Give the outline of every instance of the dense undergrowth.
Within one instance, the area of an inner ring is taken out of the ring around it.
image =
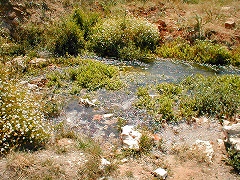
[[[41,98],[37,95],[31,92],[25,87],[15,80],[13,79],[9,79],[8,73],[1,65],[0,86],[0,129],[0,144],[1,150],[0,154],[4,154],[8,152],[13,149],[37,149],[44,146],[48,139],[49,138],[50,128],[45,125],[46,123],[42,109],[42,104],[37,101]]]
[[[179,84],[165,83],[160,84],[153,87],[157,93],[154,95],[149,95],[149,87],[142,87],[137,90],[138,100],[135,105],[137,108],[145,109],[148,113],[154,117],[156,122],[169,121],[176,121],[180,120],[184,118],[191,121],[192,116],[193,117],[205,115],[206,116],[214,116],[221,121],[222,118],[230,119],[239,113],[240,97],[239,87],[240,85],[240,79],[238,75],[231,75],[215,76],[205,77],[201,75],[197,75],[188,77]]]
[[[93,91],[98,89],[105,88],[109,90],[116,90],[122,87],[123,83],[120,81],[119,76],[119,70],[117,67],[109,65],[103,64],[103,63],[91,60],[83,60],[79,59],[78,62],[78,66],[76,67],[70,67],[66,68],[63,72],[56,71],[52,72],[47,75],[47,79],[49,80],[48,85],[49,87],[53,87],[56,89],[66,86],[70,81],[72,86],[69,93],[73,94],[78,94],[81,90],[82,89],[86,89],[90,91]]]
[[[215,44],[209,41],[205,40],[199,40],[195,41],[192,45],[188,42],[182,39],[183,40],[178,40],[168,43],[165,44],[161,46],[157,49],[157,54],[161,57],[168,58],[172,58],[204,64],[223,65],[227,65],[231,64],[235,66],[239,66],[240,65],[238,49],[235,49],[235,50],[231,52],[225,47],[218,44]]]

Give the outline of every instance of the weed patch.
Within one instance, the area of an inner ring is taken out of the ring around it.
[[[103,88],[105,88],[109,90],[116,90],[121,88],[123,84],[122,83],[118,77],[119,73],[119,71],[117,67],[109,65],[106,65],[100,62],[89,60],[81,60],[81,62],[79,62],[79,66],[75,68],[71,67],[63,71],[65,72],[59,72],[57,71],[52,73],[48,75],[49,83],[48,82],[49,88],[53,86],[57,88],[61,87],[68,82],[73,82],[74,87],[73,85],[71,92],[72,93],[74,94],[79,92],[82,88],[92,91]]]
[[[144,61],[144,55],[145,54],[151,54],[156,48],[159,42],[159,35],[158,30],[156,26],[150,23],[145,20],[126,16],[122,18],[111,19],[107,19],[102,23],[96,25],[94,34],[92,37],[92,47],[95,52],[101,56],[108,57],[115,57],[120,58],[126,60],[135,60],[135,59]],[[145,56],[146,60],[147,58],[149,56]]]
[[[220,120],[224,117],[230,119],[235,115],[239,113],[239,109],[238,108],[240,103],[239,99],[240,93],[238,89],[240,85],[240,79],[238,75],[233,75],[213,76],[205,77],[201,75],[197,75],[188,77],[180,83],[178,84],[165,83],[159,84],[152,88],[156,90],[156,95],[150,95],[148,87],[139,87],[137,93],[138,99],[135,104],[136,108],[144,109],[152,116],[155,122],[160,125],[164,121],[173,121],[180,120],[180,118],[190,119],[194,116],[202,116],[200,115],[215,116]]]
[[[191,45],[187,42],[183,40],[178,40],[173,42],[167,43],[163,45],[156,50],[158,55],[161,57],[167,58],[171,58],[180,59],[193,62],[201,63],[205,64],[222,65],[232,64],[237,65],[239,61],[239,58],[224,47],[220,45],[214,44],[208,41],[197,41],[192,45]]]
[[[7,72],[1,66],[0,85],[0,126],[1,130],[0,139],[1,154],[5,153],[12,149],[35,149],[40,147],[44,145],[47,140],[49,136],[49,130],[46,126],[44,122],[44,116],[41,110],[41,104],[37,102],[39,101],[38,96],[31,92],[26,88],[22,86],[14,79],[10,80],[8,78]]]

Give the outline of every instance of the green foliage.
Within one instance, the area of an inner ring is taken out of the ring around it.
[[[186,108],[189,109],[197,115],[201,115],[205,114],[212,115],[217,115],[220,119],[224,114],[227,118],[231,118],[236,112],[237,114],[240,103],[240,93],[239,89],[240,85],[240,80],[239,76],[230,75],[205,77],[201,75],[196,75],[198,76],[190,77],[186,78],[181,84],[186,87],[185,89],[188,93],[183,97],[180,106],[185,111]]]
[[[87,13],[85,12],[81,9],[75,9],[72,16],[73,21],[77,24],[82,31],[84,35],[84,39],[87,40],[89,40],[89,36],[92,34],[92,30],[95,25],[98,21],[100,15],[96,13],[91,12]]]
[[[229,159],[228,160],[227,162],[232,166],[233,166],[234,169],[239,173],[240,173],[240,152],[235,150],[231,148],[228,148],[227,150]]]
[[[197,75],[195,76],[190,76],[185,79],[178,85],[170,83],[164,83],[156,85],[153,89],[155,89],[157,93],[156,95],[150,96],[149,92],[147,87],[139,87],[137,93],[138,99],[135,106],[141,109],[145,109],[150,115],[152,115],[156,122],[161,123],[163,120],[170,121],[176,120],[181,117],[189,119],[193,116],[199,116],[204,115],[215,116],[220,119],[224,116],[228,119],[230,119],[235,115],[239,113],[240,99],[240,93],[239,89],[240,85],[240,79],[238,75],[231,75],[213,76],[205,77],[201,75]]]
[[[98,23],[95,28],[95,32],[92,38],[92,46],[94,51],[101,56],[115,57],[120,58],[127,60],[132,60],[136,59],[141,58],[140,55],[144,54],[144,52],[152,53],[156,48],[159,41],[159,35],[157,27],[150,23],[145,20],[137,18],[129,17],[126,16],[122,18],[111,19],[107,19],[102,23]],[[144,59],[139,60],[145,60]]]
[[[86,152],[90,153],[92,156],[99,157],[102,155],[102,151],[100,145],[91,138],[87,137],[82,136],[84,137],[80,137],[77,139],[78,145],[76,146],[80,149],[85,151]]]
[[[42,27],[38,26],[37,25],[32,23],[33,24],[28,24],[24,26],[21,27],[17,37],[18,42],[19,42],[26,47],[25,48],[31,49],[32,48],[35,46],[39,45],[43,40],[44,42],[44,31]]]
[[[141,137],[139,145],[140,149],[140,152],[144,154],[146,154],[150,153],[150,152],[153,148],[155,144],[153,138],[148,134],[144,132],[143,133]]]
[[[173,87],[177,89],[178,88],[173,86],[176,86],[174,85],[166,83],[161,85],[160,86],[159,84],[157,88],[159,92],[160,93],[153,96],[151,96],[149,95],[148,88],[144,87],[140,87],[137,92],[138,100],[135,104],[135,106],[141,109],[146,109],[146,111],[156,119],[154,120],[161,123],[163,120],[170,121],[174,121],[176,117],[175,118],[174,112],[175,100],[174,102],[175,96],[175,95],[169,92],[167,93],[169,94],[163,93],[162,94],[162,89],[167,89],[167,87]]]
[[[123,119],[119,117],[116,124],[116,128],[118,132],[121,132],[123,126],[124,127],[126,124],[127,126],[127,120]]]
[[[122,82],[118,79],[119,71],[117,67],[109,65],[103,64],[103,63],[91,60],[83,60],[79,61],[79,66],[75,68],[71,67],[66,69],[63,73],[56,71],[47,76],[49,80],[48,86],[54,86],[58,88],[62,87],[63,81],[66,80],[70,81],[75,83],[71,92],[73,93],[75,92],[79,92],[78,88],[85,88],[89,90],[89,91],[93,91],[98,89],[105,88],[111,90],[116,90],[122,87]]]
[[[9,151],[9,150],[18,148],[21,149],[35,149],[44,145],[49,136],[48,129],[43,121],[45,117],[41,111],[41,106],[38,102],[37,96],[30,92],[27,88],[23,87],[17,82],[13,79],[9,80],[6,72],[1,66],[0,83],[0,131],[0,144],[1,150],[0,154],[3,154]]]
[[[231,53],[231,52],[224,47],[216,44],[214,44],[208,41],[196,41],[194,45],[191,46],[188,42],[181,40],[177,40],[163,45],[157,49],[157,54],[162,57],[167,58],[173,58],[200,63],[204,63],[216,65],[224,65],[232,63],[230,62],[232,61],[236,61],[234,56]]]
[[[49,40],[48,48],[52,51],[55,55],[60,56],[72,55],[77,56],[84,47],[85,46],[84,35],[82,31],[77,24],[70,19],[67,19],[55,27],[51,27],[54,29],[48,31],[50,31],[48,36]]]

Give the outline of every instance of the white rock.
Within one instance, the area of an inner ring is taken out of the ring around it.
[[[22,71],[26,69],[27,65],[26,67],[25,58],[20,56],[19,56],[15,58],[9,63],[18,67],[18,69],[21,69]]]
[[[238,124],[234,124],[230,126],[225,126],[223,127],[223,131],[224,131],[226,136],[228,137],[226,138],[239,137],[240,139],[240,123],[236,123]]]
[[[196,141],[193,146],[193,149],[196,149],[202,152],[206,155],[207,158],[208,156],[209,162],[212,162],[212,159],[214,151],[212,146],[210,142],[208,141],[196,140]]]
[[[113,114],[105,114],[104,113],[103,118],[109,118],[113,116]]]
[[[235,150],[240,151],[240,138],[229,138],[229,142]]]
[[[226,137],[226,142],[228,142],[235,150],[240,151],[240,123],[236,123],[238,124],[234,124],[230,126],[224,126],[223,129],[224,133]]]
[[[217,141],[219,149],[223,149],[225,146],[224,145],[224,141],[221,139],[217,139]]]
[[[127,126],[122,127],[121,139],[123,144],[123,148],[128,149],[140,150],[139,149],[139,145],[140,139],[142,135],[141,133],[135,130],[134,131],[134,126],[129,125],[125,125]]]
[[[101,161],[100,169],[103,169],[107,166],[111,164],[109,161],[104,158],[102,158]]]
[[[29,89],[33,90],[37,90],[38,88],[38,86],[37,85],[28,83],[27,85]]]
[[[127,160],[129,159],[125,158],[120,161],[123,163],[125,163],[129,161]]]
[[[32,59],[29,63],[34,65],[38,65],[43,64],[47,62],[47,60],[43,58],[36,58]]]
[[[156,169],[153,173],[153,175],[157,177],[162,179],[166,179],[167,175],[168,175],[166,170],[162,169],[163,168],[160,168]]]
[[[224,120],[223,121],[223,126],[226,126],[230,125],[230,121]]]
[[[87,98],[88,99],[84,99],[80,98],[80,103],[84,105],[90,107],[88,106],[92,107],[96,106],[94,102],[96,101],[94,100],[95,101],[91,101]]]

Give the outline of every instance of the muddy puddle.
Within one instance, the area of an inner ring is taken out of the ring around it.
[[[99,58],[94,58],[105,63],[119,66],[123,70],[121,77],[126,84],[124,88],[118,91],[99,90],[90,94],[89,101],[94,101],[94,106],[87,106],[80,102],[80,97],[77,97],[69,101],[69,102],[64,109],[64,115],[57,120],[65,120],[77,131],[92,137],[99,137],[103,138],[118,137],[117,122],[119,118],[126,120],[128,124],[130,124],[142,127],[146,126],[151,129],[152,125],[152,117],[150,116],[143,110],[136,109],[133,105],[136,99],[136,91],[138,87],[153,84],[164,82],[176,82],[180,81],[186,77],[197,74],[202,74],[206,76],[226,74],[240,74],[240,70],[229,67],[222,67],[208,66],[188,63],[180,61],[163,60],[159,59],[155,63],[146,64],[138,62],[121,62],[116,60]],[[161,128],[157,129],[158,133],[161,133]]]

